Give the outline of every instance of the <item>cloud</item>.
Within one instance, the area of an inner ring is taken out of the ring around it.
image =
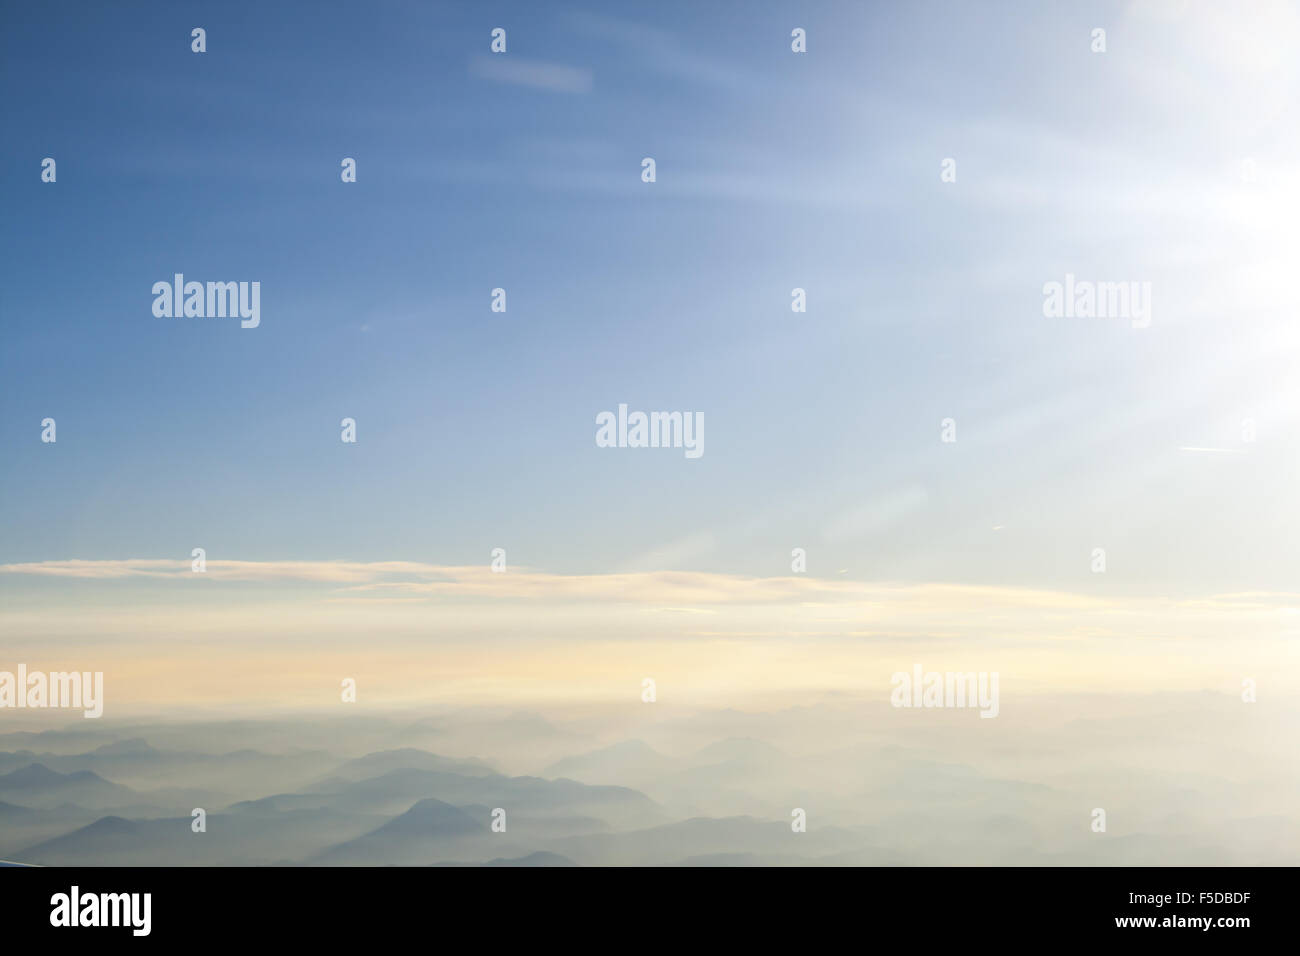
[[[438,576],[438,567],[414,562],[278,561],[207,560],[207,576],[236,581],[293,581],[344,584],[377,581],[388,575],[409,575]],[[143,578],[163,579],[194,578],[190,560],[144,559],[71,560],[0,564],[0,574],[30,575],[63,578],[98,579]]]
[[[120,582],[124,588],[150,584],[149,598],[174,586],[186,600],[224,604],[243,598],[283,610],[352,602],[362,607],[389,604],[407,606],[417,615],[436,605],[451,613],[495,621],[497,614],[531,614],[548,607],[570,616],[621,614],[606,607],[641,611],[727,609],[725,623],[739,634],[765,629],[778,636],[815,631],[847,639],[893,634],[942,639],[1051,642],[1064,640],[1216,638],[1228,633],[1275,638],[1295,636],[1300,595],[1276,591],[1194,596],[1183,599],[1080,594],[1056,590],[933,582],[880,582],[796,574],[780,577],[760,577],[697,571],[621,571],[608,573],[558,574],[516,565],[498,574],[485,565],[461,566],[405,561],[270,561],[208,560],[206,575],[192,573],[188,560],[128,559],[120,560],[63,560],[0,565],[0,577]],[[246,585],[274,585],[309,592],[284,596]],[[202,595],[184,585],[203,581]]]
[[[676,705],[799,699],[806,693],[888,696],[888,676],[922,661],[931,669],[1000,671],[1009,695],[1056,689],[1123,691],[1171,688],[1237,693],[1243,677],[1267,674],[1271,694],[1289,693],[1297,678],[1277,666],[1300,634],[1300,594],[1243,592],[1186,599],[1075,594],[1061,591],[939,583],[874,582],[800,575],[761,577],[687,571],[557,574],[516,566],[497,574],[484,565],[455,566],[403,561],[208,561],[206,575],[194,574],[182,560],[130,559],[53,561],[0,565],[0,633],[6,634],[5,658],[49,669],[103,669],[117,707],[230,706],[233,693],[248,703],[336,704],[340,677],[356,677],[373,705],[421,699],[502,701],[622,699],[649,674],[671,690]]]
[[[678,79],[691,86],[720,89],[732,93],[755,93],[762,75],[721,60],[716,49],[705,52],[692,49],[679,35],[655,26],[583,11],[574,11],[565,15],[575,30],[597,42],[617,50],[622,62],[633,62],[643,69]]]
[[[470,62],[471,75],[496,82],[564,93],[590,93],[593,87],[593,75],[590,70],[558,64],[519,58],[515,56],[494,55],[480,57]]]
[[[67,560],[8,564],[0,565],[0,574],[35,575],[60,578],[107,579],[133,577],[169,577],[181,570],[189,570],[189,561],[160,559],[88,560]]]

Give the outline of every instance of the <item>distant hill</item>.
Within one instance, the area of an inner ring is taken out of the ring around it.
[[[329,802],[328,796],[321,794],[277,794],[263,798],[237,802],[229,807],[230,813],[253,813],[270,814],[288,811],[321,808]]]
[[[485,867],[544,867],[553,866],[572,867],[577,865],[571,860],[558,854],[544,851],[539,851],[523,857],[510,859],[501,858],[493,859],[481,865]]]
[[[331,841],[363,834],[376,826],[376,818],[319,809],[265,814],[208,814],[206,832],[194,833],[191,817],[137,820],[110,815],[54,838],[23,848],[4,849],[4,856],[41,865],[150,866],[254,866],[299,861],[315,853]]]
[[[128,788],[108,781],[91,771],[80,771],[64,774],[52,770],[42,764],[35,763],[0,776],[0,799],[31,807],[52,807],[60,804],[71,803],[81,807],[94,808],[120,806],[138,802],[138,793]]]
[[[548,766],[542,773],[547,777],[566,777],[586,782],[607,783],[635,783],[653,778],[674,769],[676,762],[671,758],[659,753],[640,740],[633,739],[583,754],[564,758]]]
[[[313,787],[309,791],[330,795],[325,804],[340,809],[374,812],[398,812],[417,800],[432,797],[457,806],[483,804],[492,807],[525,808],[532,817],[592,815],[616,825],[648,825],[665,821],[662,809],[641,792],[623,787],[589,785],[568,779],[548,780],[536,777],[509,777],[498,774],[469,775],[439,771],[400,769],[357,782],[333,778]]]
[[[486,821],[476,820],[459,808],[435,799],[426,799],[418,802],[406,812],[385,824],[366,837],[374,837],[404,839],[428,835],[441,836],[454,836],[485,831],[488,827]]]
[[[140,848],[142,844],[141,835],[148,824],[134,822],[121,817],[108,816],[66,834],[29,847],[18,855],[27,860],[47,865],[65,865],[87,859],[99,861],[125,847]]]
[[[376,776],[396,770],[408,769],[451,772],[472,775],[494,774],[495,770],[487,763],[473,759],[462,759],[445,757],[426,751],[414,748],[401,748],[372,753],[346,762],[335,770],[332,776],[353,780],[358,780]]]
[[[0,823],[8,822],[31,817],[39,811],[29,807],[17,805],[0,800]]]
[[[36,763],[56,772],[67,773],[88,770],[139,791],[163,788],[225,792],[232,787],[242,795],[248,793],[243,787],[252,782],[271,791],[302,788],[339,765],[340,759],[324,751],[302,751],[284,754],[264,752],[247,748],[225,753],[211,753],[157,749],[140,736],[101,745],[85,752],[74,754],[24,751],[0,754],[0,775]]]
[[[151,755],[160,752],[151,746],[142,738],[132,738],[103,745],[92,750],[89,754],[104,756],[140,755]]]
[[[467,839],[490,834],[490,818],[476,819],[459,808],[435,799],[423,799],[404,813],[373,831],[330,848],[308,861],[313,864],[330,865],[416,865],[432,863],[458,846],[466,845]]]
[[[815,827],[804,833],[795,833],[788,822],[757,819],[753,817],[730,817],[726,818],[697,818],[639,831],[566,837],[550,841],[550,848],[584,865],[671,865],[699,858],[719,860],[729,857],[752,864],[784,862],[801,858],[807,861],[815,857],[868,845],[868,840],[861,834],[838,827]]]

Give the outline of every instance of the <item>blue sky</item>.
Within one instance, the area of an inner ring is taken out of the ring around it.
[[[1295,383],[1296,66],[1294,10],[1266,5],[1250,24],[1174,4],[656,4],[652,16],[603,4],[239,4],[32,7],[8,12],[1,42],[5,92],[0,371],[0,562],[209,556],[247,560],[403,560],[472,565],[505,546],[513,563],[559,572],[687,570],[764,575],[788,574],[790,548],[807,547],[811,575],[1159,592],[1294,588],[1298,395]],[[1135,331],[1125,321],[1044,318],[1041,287],[1067,274],[1153,283],[1153,327]],[[618,406],[703,412],[706,454],[594,447],[595,415]],[[262,324],[153,317],[151,285],[179,271],[191,279],[261,282]],[[509,53],[492,59],[489,32],[507,29]],[[1105,580],[1088,572],[1095,546],[1109,552]],[[341,418],[357,419],[358,444],[339,442]],[[808,54],[790,53],[792,27],[808,30]],[[357,158],[358,183],[339,182],[342,157]],[[656,157],[658,182],[640,182],[641,157]],[[790,313],[794,286],[808,289],[808,313]],[[189,52],[193,26],[206,28],[208,53]],[[958,442],[939,443],[942,418],[957,419]],[[58,420],[57,445],[39,442],[45,416]],[[58,160],[58,183],[39,181],[44,156]],[[1095,26],[1108,29],[1107,53],[1088,51]],[[957,159],[958,182],[940,183],[940,161]],[[507,288],[508,313],[488,310],[496,286]],[[1244,448],[1239,426],[1256,420],[1260,439]]]

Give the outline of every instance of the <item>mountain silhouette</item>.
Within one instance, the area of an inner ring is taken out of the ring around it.
[[[539,851],[523,857],[510,859],[504,858],[497,858],[483,863],[483,867],[518,867],[577,866],[573,861],[559,854],[543,851]]]
[[[352,780],[368,778],[399,770],[443,771],[474,775],[490,774],[495,772],[491,766],[480,760],[449,758],[415,748],[402,748],[393,750],[379,751],[348,761],[335,771],[334,776]]]
[[[474,819],[458,807],[430,798],[418,802],[403,814],[374,831],[370,836],[392,836],[457,835],[486,831],[487,824]]]
[[[65,774],[52,770],[40,763],[35,763],[0,776],[0,799],[28,806],[52,807],[66,802],[93,809],[127,805],[136,800],[137,794],[130,789],[106,780],[92,771],[83,770]]]
[[[471,844],[490,834],[488,819],[478,820],[459,808],[435,799],[421,799],[405,812],[371,832],[327,849],[308,862],[329,865],[349,864],[370,865],[382,864],[413,865],[430,864],[452,853],[454,848]]]
[[[131,755],[151,755],[159,752],[142,738],[130,738],[125,740],[102,745],[89,752],[93,755],[112,756]]]
[[[669,771],[674,767],[674,761],[655,750],[641,740],[632,739],[593,751],[564,758],[548,766],[543,772],[546,777],[564,777],[589,782],[623,782],[629,780],[641,781]]]

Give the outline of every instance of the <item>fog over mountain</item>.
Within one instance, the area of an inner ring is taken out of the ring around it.
[[[1018,699],[993,722],[971,711],[910,711],[843,696],[779,709],[682,711],[669,706],[555,708],[553,713],[468,709],[463,712],[277,716],[259,720],[38,726],[0,736],[0,859],[43,865],[403,865],[523,866],[578,865],[1293,864],[1300,858],[1300,832],[1293,818],[1300,777],[1288,743],[1295,736],[1295,710],[1279,704],[1246,708],[1228,694],[1166,694]],[[1096,807],[1106,810],[1106,832],[1090,826]],[[799,810],[806,818],[806,832],[792,825]]]

